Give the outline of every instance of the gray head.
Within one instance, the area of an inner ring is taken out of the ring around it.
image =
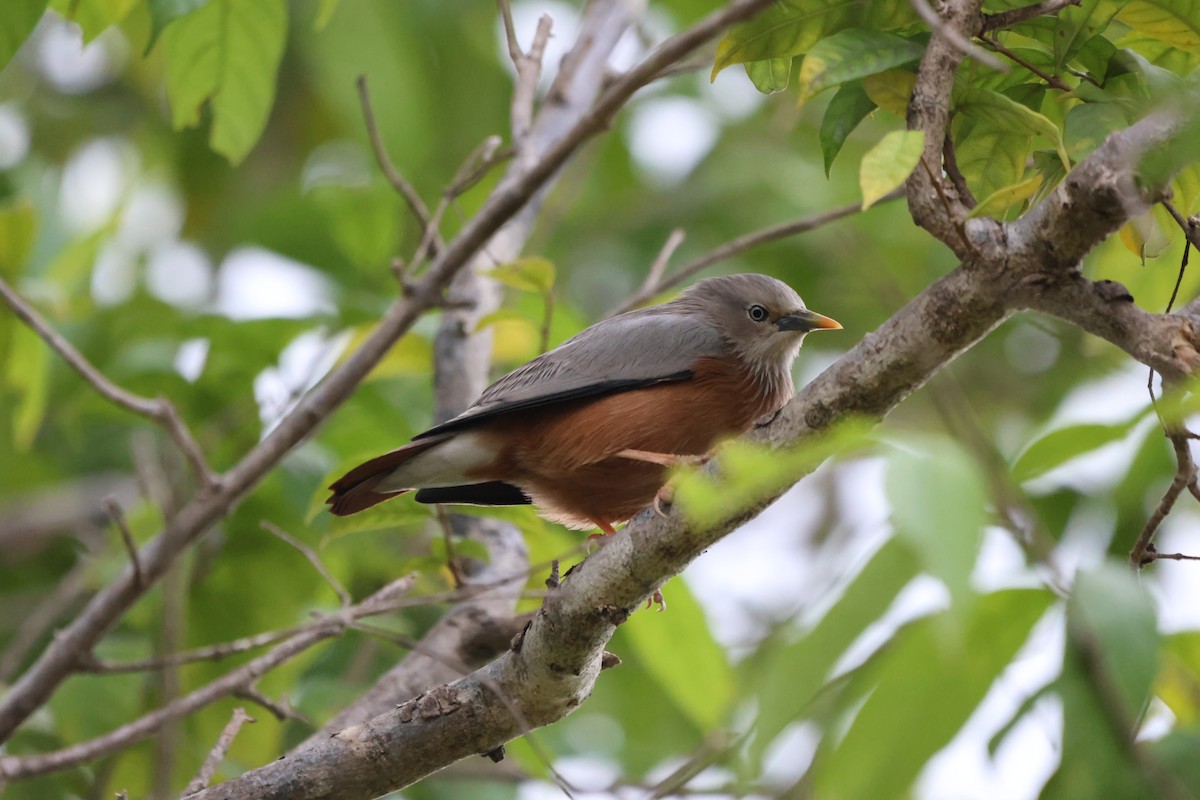
[[[840,329],[841,325],[832,319],[808,310],[799,295],[785,283],[765,275],[748,273],[716,277],[700,281],[685,292],[675,303],[706,318],[746,363],[757,371],[776,369],[789,370],[805,335],[810,331]]]

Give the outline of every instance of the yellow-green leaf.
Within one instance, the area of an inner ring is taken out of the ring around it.
[[[955,92],[955,107],[957,113],[975,120],[985,120],[1005,131],[1045,136],[1052,144],[1066,168],[1070,169],[1070,164],[1059,128],[1047,117],[999,93],[984,89],[964,88]]]
[[[37,225],[36,213],[31,203],[23,202],[9,206],[0,207],[0,275],[11,279],[16,276],[27,258],[35,236]]]
[[[52,0],[50,4],[51,9],[80,26],[85,44],[91,41],[106,29],[123,21],[137,4],[139,0]]]
[[[772,94],[785,90],[789,84],[792,61],[792,57],[783,57],[757,61],[745,62],[744,67],[747,75],[758,90],[765,94]]]
[[[971,212],[969,216],[999,216],[1008,209],[1030,197],[1036,192],[1043,182],[1042,176],[1036,175],[1031,178],[995,191],[978,204]]]
[[[332,17],[338,5],[338,0],[320,0],[316,18],[314,24],[315,30],[320,31],[324,29]]]
[[[488,270],[484,273],[507,285],[517,289],[545,294],[552,289],[555,281],[555,265],[547,259],[539,257],[524,257]]]
[[[49,375],[49,350],[37,335],[24,325],[17,324],[12,327],[5,385],[17,395],[16,410],[10,421],[14,443],[19,450],[26,451],[30,448],[45,416]]]
[[[924,146],[924,132],[909,130],[890,132],[874,147],[864,155],[860,169],[860,185],[863,196],[862,210],[867,209],[905,181],[919,162]]]
[[[1129,251],[1139,258],[1143,264],[1148,259],[1156,258],[1168,249],[1171,243],[1170,238],[1162,231],[1157,222],[1152,211],[1148,211],[1131,219],[1120,229],[1119,236],[1121,241]]]
[[[288,26],[285,0],[211,0],[207,5],[169,24],[162,37],[167,63],[167,86],[174,128],[180,129],[198,124],[203,105],[209,101],[212,111],[211,147],[234,163],[241,161],[257,141],[265,126],[273,103],[277,70],[283,51]]]
[[[867,95],[877,106],[905,118],[907,111],[907,105],[911,96],[916,77],[910,70],[890,70],[865,77],[861,83]]]
[[[1194,52],[1200,49],[1200,4],[1192,0],[1132,0],[1123,5],[1116,16],[1118,20],[1141,32],[1172,46]]]

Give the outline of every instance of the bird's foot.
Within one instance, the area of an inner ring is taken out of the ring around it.
[[[675,485],[674,481],[668,481],[657,492],[651,506],[654,510],[655,514],[662,518],[666,518],[668,515],[667,509],[673,504],[675,492]]]

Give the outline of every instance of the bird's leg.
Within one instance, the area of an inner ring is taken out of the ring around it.
[[[588,536],[586,542],[590,550],[592,543],[601,543],[606,540],[607,536],[615,535],[616,531],[609,521],[593,518],[588,518],[600,529],[601,533],[592,534]]]
[[[634,449],[624,449],[614,454],[616,457],[656,464],[667,467],[682,466],[700,466],[708,462],[711,458],[710,454],[694,455],[684,455],[660,453]]]

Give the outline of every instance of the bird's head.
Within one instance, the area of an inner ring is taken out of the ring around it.
[[[756,370],[789,369],[806,334],[815,330],[835,330],[843,327],[833,319],[807,309],[801,297],[788,285],[774,278],[759,274],[736,274],[708,279],[697,283],[680,298],[691,310],[703,314],[721,333],[739,355]]]

